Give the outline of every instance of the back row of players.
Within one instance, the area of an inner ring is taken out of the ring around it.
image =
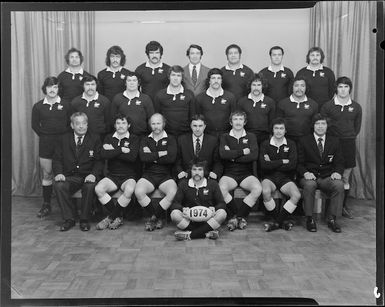
[[[200,124],[206,128],[205,135],[211,135],[216,139],[225,133],[229,134],[229,141],[238,140],[244,135],[234,136],[234,125],[228,116],[236,110],[242,110],[236,114],[243,118],[247,134],[255,135],[257,149],[252,150],[257,156],[250,155],[256,161],[258,156],[258,146],[269,137],[273,118],[282,116],[287,137],[296,142],[302,137],[311,133],[314,127],[311,123],[313,116],[320,110],[323,115],[332,118],[328,132],[338,137],[343,144],[345,163],[341,172],[344,179],[346,195],[349,188],[349,175],[355,164],[355,140],[361,125],[361,107],[349,97],[353,85],[347,77],[340,77],[334,85],[334,74],[322,64],[324,56],[322,50],[316,47],[309,50],[307,57],[309,65],[298,73],[295,79],[292,72],[281,65],[283,50],[279,47],[270,48],[272,64],[257,75],[240,63],[241,49],[236,45],[230,45],[226,50],[228,64],[221,69],[207,69],[207,78],[203,77],[205,68],[200,62],[203,52],[201,46],[191,45],[187,51],[190,62],[184,69],[177,65],[170,67],[160,61],[164,49],[158,42],[150,42],[145,48],[149,60],[132,72],[124,70],[125,56],[120,47],[114,46],[108,49],[106,63],[108,67],[98,74],[98,79],[81,70],[82,56],[80,50],[72,49],[65,55],[70,67],[57,78],[51,76],[45,80],[42,88],[46,97],[34,105],[32,113],[32,127],[40,137],[39,146],[40,163],[43,171],[43,193],[44,203],[38,215],[43,217],[51,212],[49,202],[52,189],[52,160],[59,135],[68,131],[68,117],[78,111],[86,114],[89,132],[99,135],[99,139],[107,141],[103,146],[110,145],[117,132],[115,114],[122,114],[128,119],[131,133],[145,141],[149,136],[147,123],[155,111],[162,114],[161,125],[165,124],[165,132],[178,138],[178,145],[183,139],[182,135],[190,132],[190,120],[194,114],[203,114]],[[256,190],[242,201],[249,208],[254,205],[261,192],[257,189],[259,181],[249,184],[249,191]],[[236,180],[228,183],[220,184],[227,208],[233,207],[229,191],[237,186]],[[146,195],[150,189],[148,185],[141,193],[135,193],[140,204],[147,208],[150,199]],[[313,81],[311,89],[320,96],[325,95],[326,103],[319,97],[317,102],[308,97],[309,79]],[[238,216],[237,222],[230,218],[228,227],[232,229],[246,225],[246,219]],[[146,221],[146,229],[152,229],[162,223],[158,218]],[[72,218],[65,218],[62,229],[67,230],[75,224]],[[172,197],[167,195],[159,205],[164,209],[170,205]],[[184,160],[183,171],[176,172],[176,177],[180,179],[189,173]],[[89,230],[88,217],[84,216],[80,222],[82,230]],[[102,205],[111,202],[106,195],[102,196],[96,191]],[[277,103],[264,93],[270,89],[270,96],[285,97]],[[309,217],[306,228],[315,230],[315,222]],[[211,178],[218,180],[222,174],[211,171]],[[78,158],[74,157],[72,173],[76,172]],[[112,222],[116,225],[122,222],[115,217],[106,227],[110,227]],[[151,182],[152,175],[145,179],[153,188],[157,185]],[[108,135],[114,125],[116,130],[114,136]],[[178,156],[189,144],[185,143],[178,152]],[[139,157],[147,146],[143,146],[139,151]],[[164,86],[163,75],[169,78]],[[154,129],[151,124],[152,132],[150,136],[153,140]],[[242,159],[236,155],[229,160]],[[76,137],[71,140],[76,148]],[[162,159],[162,149],[157,158]],[[73,119],[71,125],[76,132]],[[346,207],[345,214],[351,216]],[[72,67],[81,68],[75,72]],[[240,169],[238,164],[233,170]],[[219,152],[224,149],[219,145]],[[241,154],[248,156],[251,152]],[[190,136],[191,142],[196,140]],[[236,151],[240,155],[240,147]]]

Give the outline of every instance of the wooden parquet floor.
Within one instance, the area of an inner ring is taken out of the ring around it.
[[[349,200],[355,216],[354,220],[339,218],[343,233],[337,234],[330,231],[324,221],[318,222],[318,233],[310,233],[304,228],[302,218],[297,217],[297,223],[292,231],[279,230],[269,233],[263,231],[263,216],[254,213],[250,218],[247,230],[230,232],[222,226],[219,240],[202,239],[190,241],[176,241],[173,235],[175,228],[171,223],[160,230],[149,232],[144,231],[144,221],[127,221],[117,230],[97,231],[93,222],[91,232],[81,232],[78,226],[65,233],[58,231],[61,220],[59,208],[54,200],[52,216],[40,220],[35,216],[41,205],[41,199],[12,197],[12,249],[11,272],[12,299],[100,298],[181,297],[313,297],[320,305],[375,305],[373,290],[375,286],[376,259],[375,230],[375,201]]]

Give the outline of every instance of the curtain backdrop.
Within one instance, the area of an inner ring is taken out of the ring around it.
[[[320,1],[311,9],[310,20],[310,47],[317,46],[321,47],[325,53],[325,64],[335,72],[336,77],[345,76],[351,78],[353,84],[352,99],[356,101],[361,105],[363,112],[361,131],[357,139],[357,165],[353,170],[351,178],[351,188],[350,195],[357,198],[374,199],[376,182],[376,153],[375,149],[376,143],[376,86],[384,86],[376,83],[376,36],[372,31],[376,26],[376,1],[332,1]]]
[[[38,138],[31,128],[31,113],[33,104],[44,97],[41,88],[45,78],[49,76],[56,76],[67,67],[64,57],[65,53],[72,47],[78,48],[84,55],[83,68],[93,74],[94,70],[94,37],[95,21],[94,12],[70,12],[12,12],[11,18],[12,68],[12,189],[12,195],[34,196],[41,195],[41,184],[38,153]]]

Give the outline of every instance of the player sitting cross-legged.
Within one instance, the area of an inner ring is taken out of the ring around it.
[[[177,240],[188,240],[202,238],[216,239],[220,236],[218,230],[226,218],[225,203],[220,189],[218,183],[214,180],[207,178],[206,169],[206,162],[195,158],[191,163],[191,178],[180,182],[176,196],[171,207],[171,219],[181,231],[175,231],[175,236]]]

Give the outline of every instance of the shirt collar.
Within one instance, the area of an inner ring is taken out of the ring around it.
[[[259,101],[263,102],[265,96],[262,92],[262,95],[261,95],[259,100],[255,102],[259,102]],[[247,98],[254,101],[250,92],[247,97],[249,97]]]
[[[208,179],[204,178],[202,184],[199,186],[195,186],[194,182],[192,178],[190,178],[188,182],[189,187],[196,188],[206,187],[207,185],[207,180]]]
[[[352,101],[350,97],[348,101],[348,102],[344,104],[341,103],[340,100],[339,101],[336,95],[334,98],[334,101],[335,105],[344,106],[351,105],[352,103]]]
[[[106,68],[106,72],[107,71],[114,73],[119,72],[121,71],[123,67],[121,65],[117,71],[113,71],[108,65]]]
[[[307,96],[305,95],[303,100],[301,101],[299,101],[295,100],[293,95],[290,95],[290,98],[289,98],[291,102],[300,103],[308,101]]]
[[[276,71],[273,70],[271,65],[268,66],[268,70],[275,73],[276,72],[280,71],[284,71],[284,66],[281,64],[280,68]]]
[[[79,136],[75,134],[77,133],[74,132],[74,139],[76,144],[78,140],[78,138]],[[85,135],[80,136],[81,138],[81,142],[83,142]]]
[[[215,96],[212,96],[209,90],[209,87],[206,91],[206,94],[211,97],[214,98],[218,97],[223,96],[224,92],[223,88],[220,89],[219,94],[220,95],[213,97]]]
[[[322,142],[324,143],[326,138],[326,134],[322,137],[321,137],[317,135],[313,132],[313,135],[317,143],[318,143],[318,139],[321,138],[322,138]]]
[[[272,137],[270,139],[270,145],[277,147],[280,147],[276,145],[273,140],[275,139]],[[285,137],[284,136],[282,144],[287,145],[287,141]]]
[[[118,134],[116,131],[112,136],[112,137],[117,139],[120,140],[125,138],[129,139],[130,135],[128,131],[123,135],[120,139]]]
[[[65,71],[71,74],[76,75],[74,74],[79,74],[83,75],[84,71],[82,67],[79,71],[80,72],[72,73],[74,72],[70,71],[69,66]]]
[[[192,71],[194,66],[196,67],[197,73],[199,71],[201,67],[201,63],[195,64],[196,65],[189,63],[189,71],[193,72]]]
[[[168,136],[165,130],[164,129],[162,135],[160,139],[162,139],[168,137]],[[147,136],[153,138],[154,140],[153,132],[152,132]]]
[[[149,60],[148,62],[147,60],[145,66],[150,68],[153,69],[159,68],[163,67],[163,62],[161,61],[155,66],[154,67],[150,66]]]
[[[91,99],[88,99],[84,93],[84,91],[81,98],[87,101],[91,101],[98,100],[99,96],[98,92],[96,90],[96,93],[94,97],[90,100]]]
[[[184,93],[184,88],[181,84],[179,91],[177,93],[173,93],[171,92],[171,88],[169,84],[167,87],[166,93],[170,95],[176,95],[182,93]]]
[[[203,142],[203,138],[204,134],[203,133],[200,137],[196,137],[193,133],[192,135],[193,143],[195,143],[198,138],[200,139],[201,143]]]
[[[60,95],[59,97],[58,95],[56,99],[52,104],[52,105],[56,103],[60,103],[61,101]],[[49,103],[47,98],[45,97],[43,101],[43,104],[47,104],[51,105],[51,103]]]
[[[314,69],[309,65],[307,65],[306,69],[307,69],[311,71],[323,70],[323,65],[321,64],[319,68],[315,69]]]
[[[140,97],[140,93],[138,89],[135,95],[133,98],[135,98],[135,97],[138,98]],[[129,98],[127,94],[127,93],[126,89],[123,93],[123,97],[124,96],[129,99],[133,99],[131,98]]]
[[[225,67],[226,70],[230,70],[234,71],[238,69],[243,69],[244,68],[243,64],[239,64],[241,65],[237,68],[235,69],[230,68],[228,64],[228,62]]]
[[[229,133],[229,135],[235,138],[237,137],[234,135],[234,131],[232,128]],[[244,128],[241,136],[241,137],[245,137],[246,136],[246,132]]]

